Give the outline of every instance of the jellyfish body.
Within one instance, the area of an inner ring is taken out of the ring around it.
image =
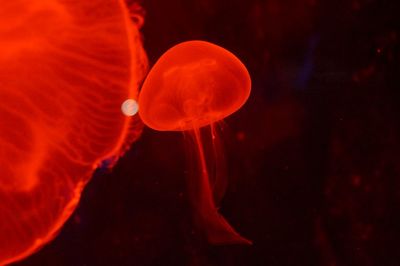
[[[250,241],[240,236],[218,212],[217,204],[224,192],[226,184],[221,164],[222,160],[222,152],[217,129],[217,123],[239,109],[246,101],[250,94],[251,82],[249,74],[246,68],[238,58],[223,48],[205,41],[188,41],[175,46],[162,55],[150,71],[142,87],[139,97],[139,114],[144,123],[151,128],[161,131],[183,131],[194,153],[194,157],[197,161],[194,167],[196,174],[192,173],[189,185],[192,205],[194,208],[197,224],[202,227],[209,242],[213,244],[240,243],[250,243]],[[205,152],[204,133],[208,142],[211,142],[212,152]],[[215,161],[214,168],[210,176],[210,160]]]
[[[92,173],[102,160],[112,156],[118,156],[127,143],[134,140],[139,129],[131,127],[134,120],[122,114],[121,105],[124,100],[136,97],[137,85],[143,74],[144,56],[137,29],[131,22],[123,0],[98,0],[92,1],[70,0],[0,0],[0,146],[0,265],[11,263],[22,259],[36,251],[55,237],[57,233],[76,207],[85,184],[89,181]]]

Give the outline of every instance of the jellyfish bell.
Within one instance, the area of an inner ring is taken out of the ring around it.
[[[160,131],[182,131],[204,126],[223,119],[238,110],[246,101],[250,94],[251,82],[249,74],[245,66],[235,55],[223,48],[205,41],[188,41],[174,46],[161,56],[149,73],[144,83],[139,97],[140,117],[147,126]]]
[[[77,206],[82,191],[95,169],[105,159],[119,156],[129,143],[135,140],[141,130],[137,118],[121,114],[121,103],[127,99],[136,99],[138,86],[145,72],[146,61],[137,26],[130,22],[127,8],[123,0],[97,0],[91,1],[69,0],[23,0],[5,1],[1,3],[0,14],[0,120],[0,227],[0,265],[16,262],[32,254],[54,238]]]
[[[204,41],[189,41],[176,45],[163,54],[150,71],[142,87],[139,97],[139,115],[145,124],[151,128],[161,131],[184,131],[188,141],[188,146],[195,155],[187,155],[195,158],[197,163],[194,167],[196,175],[192,174],[189,183],[189,191],[197,222],[203,229],[209,242],[213,244],[242,243],[249,244],[251,242],[238,234],[217,211],[217,205],[226,188],[226,176],[221,169],[223,154],[216,123],[235,112],[245,103],[249,96],[251,88],[251,81],[249,73],[241,61],[233,54],[220,46]],[[212,147],[212,152],[207,152],[203,134],[199,128],[207,127],[210,136],[207,140]],[[215,161],[213,175],[209,174],[209,161]]]

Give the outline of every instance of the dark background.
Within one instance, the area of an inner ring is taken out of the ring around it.
[[[359,0],[241,0],[145,0],[142,4],[146,13],[143,30],[145,47],[151,64],[167,49],[180,42],[193,39],[208,40],[226,48],[240,57],[251,73],[253,84],[251,98],[241,110],[225,120],[227,130],[224,135],[229,171],[229,186],[220,211],[239,232],[253,241],[253,246],[210,246],[201,239],[193,223],[186,190],[187,177],[183,139],[180,133],[160,133],[145,129],[141,137],[111,171],[99,169],[84,191],[79,207],[55,240],[19,265],[226,265],[310,266],[361,265],[400,266],[400,202],[399,79],[399,11],[397,1]]]

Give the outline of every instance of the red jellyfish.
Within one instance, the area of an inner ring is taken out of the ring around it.
[[[138,84],[144,75],[146,62],[137,25],[131,22],[128,10],[123,0],[2,0],[0,11],[0,220],[0,265],[8,264],[25,258],[53,239],[74,210],[79,200],[82,190],[96,167],[106,158],[119,155],[128,142],[133,141],[139,131],[131,123],[139,118],[130,118],[121,113],[121,104],[127,99],[136,97]]]
[[[251,88],[251,82],[249,74],[246,68],[236,56],[223,48],[205,41],[189,41],[177,45],[165,52],[156,63],[149,73],[142,87],[139,97],[139,114],[144,123],[151,128],[160,131],[183,131],[185,135],[189,135],[189,145],[194,144],[195,155],[198,161],[196,168],[197,173],[190,179],[189,190],[197,224],[202,227],[208,241],[213,244],[240,243],[250,244],[251,242],[238,234],[218,212],[217,204],[224,192],[225,184],[221,162],[223,154],[220,145],[216,123],[238,110],[245,103],[249,96]],[[214,164],[212,171],[208,170],[213,162]],[[212,154],[211,158],[207,158],[206,154]]]

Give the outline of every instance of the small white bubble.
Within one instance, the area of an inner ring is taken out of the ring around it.
[[[127,99],[122,103],[121,108],[122,113],[127,116],[131,116],[135,115],[138,111],[139,110],[139,106],[137,102],[135,100],[131,99]]]

